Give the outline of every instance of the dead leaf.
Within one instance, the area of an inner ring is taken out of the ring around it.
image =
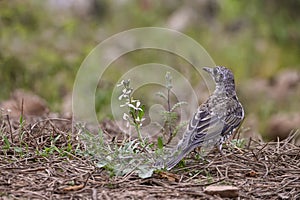
[[[168,181],[173,182],[179,182],[180,178],[181,177],[177,175],[172,173],[162,171],[158,174],[163,178],[166,178]]]
[[[71,186],[63,188],[62,190],[65,191],[77,191],[83,188],[84,188],[84,184],[80,184],[80,185]]]
[[[248,172],[245,174],[247,177],[256,177],[258,175],[256,171],[252,170]]]

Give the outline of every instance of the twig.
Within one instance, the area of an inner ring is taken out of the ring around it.
[[[92,198],[91,196],[92,200],[97,200],[98,199],[97,196],[97,189],[93,188],[91,189],[92,191]]]
[[[266,171],[263,177],[263,178],[267,177],[267,176],[269,172],[268,167],[264,161],[263,163],[265,167]]]
[[[202,171],[197,172],[196,174],[189,178],[182,182],[188,182],[200,174]]]
[[[22,98],[21,103],[21,113],[20,114],[23,119],[24,115],[24,98]]]
[[[8,114],[6,114],[6,116],[9,127],[11,139],[11,143],[14,143],[13,136],[12,127],[11,126],[10,119]]]
[[[94,172],[95,171],[90,172],[92,173],[88,172],[88,175],[83,185],[83,187],[85,187],[89,179],[92,175]]]
[[[251,145],[252,139],[252,137],[250,137],[247,145],[247,149],[249,149]]]

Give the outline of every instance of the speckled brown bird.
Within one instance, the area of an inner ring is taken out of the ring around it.
[[[182,139],[177,146],[175,152],[167,162],[165,166],[168,170],[172,169],[178,163],[189,153],[198,147],[204,146],[217,146],[220,152],[222,152],[222,145],[240,125],[244,117],[244,110],[236,95],[234,76],[231,70],[222,66],[218,66],[213,68],[205,67],[202,69],[210,74],[215,81],[216,87],[214,91],[204,103],[200,105],[197,111],[191,119]]]

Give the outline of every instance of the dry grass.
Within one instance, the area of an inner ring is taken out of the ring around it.
[[[230,185],[239,187],[239,196],[243,199],[300,199],[300,147],[293,144],[295,134],[283,141],[264,143],[250,140],[247,147],[240,149],[229,146],[224,149],[225,156],[215,153],[210,153],[207,157],[210,162],[188,159],[185,167],[178,167],[168,172],[157,172],[151,178],[141,179],[132,173],[122,177],[110,177],[108,172],[103,169],[97,169],[89,158],[77,153],[84,150],[82,145],[78,139],[78,135],[71,134],[72,126],[70,120],[60,119],[35,119],[30,123],[31,119],[22,125],[17,121],[10,120],[4,116],[0,122],[1,128],[0,175],[0,197],[4,199],[132,199],[213,199],[220,198],[203,193],[204,188],[209,185]]]

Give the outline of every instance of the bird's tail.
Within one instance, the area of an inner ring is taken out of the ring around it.
[[[179,154],[178,155],[174,155],[172,159],[167,162],[165,166],[167,170],[169,170],[176,166],[184,157],[194,149],[194,146],[189,146],[181,150]]]

